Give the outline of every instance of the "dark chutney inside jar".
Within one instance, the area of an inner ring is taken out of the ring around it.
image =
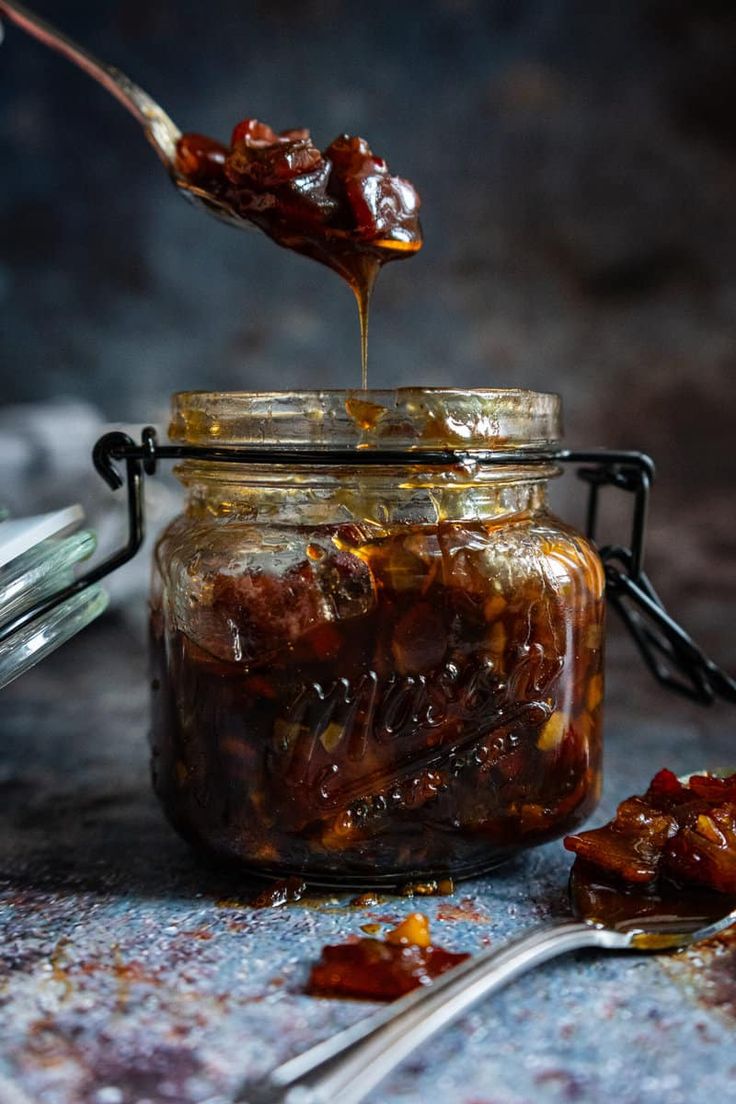
[[[468,875],[492,867],[520,849],[560,835],[588,815],[599,795],[602,680],[603,580],[598,558],[585,540],[542,510],[488,521],[469,520],[397,525],[382,529],[353,523],[291,528],[291,546],[303,549],[285,568],[248,565],[219,570],[216,556],[202,556],[208,522],[179,518],[159,540],[152,615],[154,671],[153,782],[171,821],[190,841],[266,874],[299,873],[318,883],[398,884],[416,877]],[[181,551],[195,532],[196,562]],[[231,519],[228,540],[238,543],[238,522]]]

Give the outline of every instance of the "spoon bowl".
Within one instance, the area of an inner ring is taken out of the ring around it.
[[[632,950],[660,950],[673,949],[710,938],[736,923],[736,897],[706,890],[681,891],[674,887],[650,891],[606,881],[596,869],[578,858],[570,873],[569,894],[573,914],[583,922],[602,926],[630,936]]]

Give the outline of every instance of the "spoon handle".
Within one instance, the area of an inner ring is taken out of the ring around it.
[[[431,986],[412,991],[401,999],[283,1064],[257,1084],[244,1087],[236,1097],[238,1104],[328,1104],[357,1104],[419,1045],[460,1016],[478,1001],[533,967],[559,955],[581,948],[627,949],[631,937],[588,923],[569,921],[536,928],[510,941],[499,949],[485,951],[438,978]]]
[[[176,150],[176,144],[181,134],[179,129],[157,103],[142,89],[116,68],[100,61],[66,35],[14,0],[0,0],[0,14],[53,50],[58,52],[83,70],[100,84],[123,104],[143,127],[147,137],[168,169],[172,171]]]

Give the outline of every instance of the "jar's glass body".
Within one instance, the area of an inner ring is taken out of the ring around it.
[[[160,537],[155,556],[151,625],[154,666],[153,774],[155,787],[173,824],[193,842],[268,874],[300,873],[315,882],[366,885],[470,874],[486,869],[519,850],[566,832],[589,814],[599,794],[602,684],[603,576],[598,557],[585,539],[547,512],[545,487],[552,469],[542,461],[496,467],[427,465],[418,463],[397,468],[220,466],[189,462],[180,473],[189,490],[187,509]],[[177,434],[202,443],[213,418]]]

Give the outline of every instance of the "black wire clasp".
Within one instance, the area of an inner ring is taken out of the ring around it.
[[[93,450],[93,461],[98,471],[113,490],[119,489],[125,483],[127,488],[128,539],[124,547],[54,594],[49,595],[4,624],[0,624],[0,645],[16,632],[41,618],[75,595],[87,589],[133,558],[143,542],[145,532],[143,484],[143,469],[141,461],[135,454],[138,448],[129,436],[121,432],[111,432],[98,441]],[[112,454],[124,460],[126,472],[125,480],[111,461]],[[145,433],[151,435],[155,443],[155,431],[148,426]]]
[[[651,458],[637,451],[509,450],[500,451],[420,450],[365,450],[260,446],[238,447],[207,447],[184,445],[159,445],[154,427],[143,429],[140,444],[122,432],[109,432],[96,443],[92,458],[97,471],[113,490],[127,486],[128,539],[124,547],[56,594],[48,597],[0,627],[0,643],[132,559],[143,543],[145,528],[143,488],[144,475],[154,475],[159,459],[190,459],[237,464],[363,466],[416,464],[431,465],[483,464],[508,465],[542,462],[578,465],[578,476],[589,484],[586,534],[595,543],[602,487],[613,486],[634,495],[629,546],[603,546],[598,549],[605,568],[607,599],[622,618],[652,675],[663,685],[691,699],[710,705],[717,697],[736,702],[736,681],[709,659],[679,624],[668,614],[643,569],[648,504],[655,471]],[[125,466],[125,476],[121,475],[119,465]]]
[[[586,532],[595,543],[598,514],[600,487],[611,485],[634,494],[634,503],[630,547],[604,546],[598,549],[605,568],[607,599],[622,619],[653,676],[664,686],[695,701],[710,705],[717,697],[736,702],[736,681],[710,659],[668,612],[643,568],[643,562],[649,497],[654,475],[654,464],[649,456],[631,452],[626,459],[613,453],[599,453],[595,467],[581,467],[577,474],[590,485]],[[575,463],[594,458],[596,454],[569,453],[566,458]]]

